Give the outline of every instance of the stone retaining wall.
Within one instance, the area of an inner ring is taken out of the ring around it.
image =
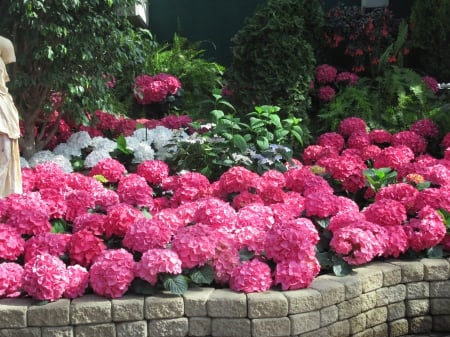
[[[396,261],[373,263],[364,267],[356,268],[352,274],[341,278],[329,275],[323,275],[317,278],[308,289],[292,291],[272,291],[261,293],[243,294],[224,289],[200,288],[190,290],[182,296],[167,294],[146,297],[129,295],[111,300],[92,295],[72,300],[63,299],[44,305],[37,305],[33,299],[0,299],[0,337],[179,337],[183,336],[246,337],[285,336],[342,337],[346,336],[365,337],[381,337],[446,331],[450,331],[450,262],[445,259],[424,259],[419,261]]]

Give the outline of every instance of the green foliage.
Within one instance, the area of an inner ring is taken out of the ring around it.
[[[377,169],[371,168],[363,171],[363,174],[367,181],[368,185],[373,191],[378,192],[382,187],[386,187],[390,184],[395,184],[397,181],[397,172],[389,168],[379,168]]]
[[[247,19],[243,27],[233,38],[233,58],[231,67],[227,73],[226,77],[233,92],[233,102],[239,111],[248,111],[255,106],[260,106],[265,104],[279,106],[284,117],[295,116],[307,121],[307,111],[310,105],[308,92],[315,64],[315,58],[311,42],[318,39],[312,34],[320,28],[323,17],[319,0],[269,0],[265,6],[258,7],[253,15]]]
[[[443,104],[423,82],[421,76],[411,69],[394,66],[389,66],[381,75],[374,78],[361,78],[357,85],[345,87],[332,101],[321,108],[318,115],[321,127],[317,132],[323,132],[327,130],[335,130],[340,120],[347,117],[356,116],[364,119],[370,129],[385,129],[392,132],[397,132],[408,128],[416,120],[424,118],[431,118],[439,125],[444,124],[438,120],[446,116],[440,111]]]
[[[217,63],[209,61],[203,58],[204,52],[200,47],[200,42],[190,42],[185,38],[175,34],[171,43],[166,43],[156,49],[147,56],[143,70],[147,73],[151,75],[163,72],[178,77],[182,84],[183,92],[183,112],[189,114],[193,119],[202,118],[209,111],[204,102],[209,100],[211,91],[216,88],[222,88],[224,67]]]
[[[412,28],[410,33],[411,53],[411,57],[416,65],[426,74],[434,77],[444,82],[448,82],[450,78],[450,61],[448,56],[450,53],[450,26],[447,21],[450,15],[450,2],[446,0],[431,0],[427,1],[415,0],[411,8],[410,20],[410,24]]]
[[[114,76],[117,83],[125,82],[128,87],[134,77],[134,73],[144,61],[144,57],[154,45],[150,32],[134,28],[125,14],[125,9],[135,5],[136,0],[96,0],[76,1],[72,0],[50,1],[23,1],[5,0],[8,14],[2,20],[0,29],[13,41],[17,56],[17,62],[13,68],[10,87],[19,111],[24,122],[25,134],[21,141],[25,157],[31,156],[35,151],[43,149],[54,134],[36,131],[34,127],[43,128],[54,108],[50,103],[50,92],[61,93],[61,103],[58,107],[59,114],[67,120],[78,120],[84,112],[102,109],[111,111],[120,107],[117,98],[117,90],[109,87],[104,76]]]

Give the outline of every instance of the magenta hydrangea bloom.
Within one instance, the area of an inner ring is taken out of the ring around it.
[[[369,131],[369,138],[371,143],[374,144],[390,144],[392,140],[392,135],[389,131],[381,129],[377,129]]]
[[[239,210],[237,214],[237,227],[244,228],[242,227],[253,226],[260,228],[264,230],[268,230],[272,227],[275,222],[275,220],[272,209],[268,206],[263,205],[259,204],[252,204],[244,207]]]
[[[56,257],[59,257],[63,255],[67,252],[68,245],[71,239],[71,234],[54,233],[48,232],[46,233],[40,233],[32,237],[25,242],[24,249],[24,261],[26,262],[30,260],[34,257],[42,253],[47,253]]]
[[[241,291],[247,293],[268,291],[272,286],[273,282],[270,268],[267,264],[259,260],[255,259],[253,260],[245,261],[240,265],[234,268],[231,274],[230,281],[229,285],[231,290],[237,291]]]
[[[316,67],[315,72],[316,81],[321,84],[325,84],[334,82],[336,78],[337,72],[336,68],[330,65],[326,64],[323,64]]]
[[[406,252],[409,247],[409,243],[407,235],[402,225],[398,225],[396,226],[384,226],[383,228],[387,231],[388,237],[388,243],[385,251],[383,254],[384,257],[392,257],[396,258],[405,252]]]
[[[277,263],[275,271],[275,284],[280,284],[283,291],[284,290],[293,290],[306,288],[310,286],[312,282],[319,273],[320,271],[320,264],[314,254],[304,257],[300,260],[287,260]]]
[[[196,202],[196,211],[194,217],[194,222],[199,223],[207,224],[213,228],[226,227],[233,227],[237,220],[236,212],[232,206],[228,203],[220,199],[213,197],[207,197]]]
[[[98,295],[109,298],[118,298],[124,295],[128,289],[135,276],[136,263],[134,262],[132,254],[123,249],[112,249],[110,250],[106,250],[99,256],[97,258],[90,268],[90,283],[94,292]]]
[[[419,192],[416,188],[409,184],[405,183],[395,183],[397,184],[392,184],[382,187],[375,196],[375,200],[386,199],[390,199],[398,201],[402,203],[405,207],[407,211],[411,211],[413,209],[416,200],[419,194]]]
[[[74,233],[83,230],[87,230],[98,236],[102,235],[105,231],[104,224],[106,217],[106,215],[101,213],[86,213],[76,217],[73,221],[73,226],[72,230]]]
[[[411,125],[410,127],[410,131],[412,131],[421,136],[427,138],[437,138],[439,135],[439,128],[437,124],[432,120],[428,118],[424,119],[422,119],[418,120]]]
[[[219,179],[220,189],[225,194],[236,192],[247,191],[251,188],[256,188],[259,175],[243,167],[239,166],[234,166],[222,174]]]
[[[395,170],[399,169],[404,165],[409,163],[415,158],[414,153],[408,146],[402,145],[397,146],[390,146],[386,148],[382,149],[381,153],[375,158],[373,164],[374,168],[382,168],[389,167]]]
[[[19,232],[14,228],[10,226],[4,224],[0,224],[0,259],[10,261],[14,261],[24,252],[24,248],[25,242]]]
[[[137,207],[145,207],[152,210],[154,204],[153,199],[153,190],[147,183],[146,179],[140,175],[134,174],[129,174],[121,178],[117,188],[117,194],[119,195],[120,201],[131,205]]]
[[[332,87],[327,85],[327,86],[320,87],[318,91],[318,95],[319,99],[323,102],[328,102],[332,100],[336,95],[336,90]]]
[[[366,133],[367,127],[367,126],[364,120],[358,117],[347,117],[339,123],[338,130],[337,132],[343,136],[344,138],[348,138],[351,134],[356,133]]]
[[[88,286],[89,280],[89,273],[86,268],[79,265],[68,266],[67,269],[69,279],[69,283],[62,297],[74,299],[78,297],[83,296]]]
[[[107,215],[105,219],[105,233],[108,238],[114,235],[121,237],[124,237],[128,229],[136,220],[144,217],[144,214],[142,212],[128,204],[124,203],[119,203],[121,204],[114,205],[108,208]]]
[[[357,74],[350,72],[341,72],[337,74],[336,78],[336,82],[341,83],[339,82],[344,82],[351,86],[357,84],[359,80],[359,76]]]
[[[70,260],[72,264],[78,264],[84,267],[89,267],[99,255],[106,250],[106,246],[103,240],[95,235],[91,232],[85,229],[83,229],[73,234],[70,241],[68,245],[68,252]]]
[[[307,217],[313,217],[326,218],[334,215],[338,212],[337,197],[336,195],[326,192],[313,192],[305,196],[305,209]]]
[[[24,291],[31,296],[39,300],[43,300],[54,301],[61,298],[69,283],[69,277],[66,266],[59,258],[47,253],[43,253],[35,256],[24,265],[23,284],[22,286]]]
[[[171,200],[174,205],[183,204],[189,202],[198,200],[211,195],[210,183],[207,177],[197,172],[187,172],[177,177],[172,188],[168,188],[174,190],[173,195]]]
[[[12,298],[21,296],[22,281],[24,270],[20,264],[12,262],[4,262],[0,264],[0,298]]]
[[[171,250],[167,249],[153,248],[155,249],[150,249],[144,252],[142,256],[140,261],[136,264],[136,276],[139,277],[148,282],[152,285],[156,285],[159,273],[164,273],[177,275],[182,273],[182,263],[177,253]]]
[[[137,174],[145,178],[148,183],[153,186],[160,185],[169,175],[169,168],[168,164],[162,161],[158,160],[147,160],[137,165]]]
[[[378,199],[363,210],[366,220],[384,226],[391,226],[400,225],[404,223],[407,219],[407,213],[404,204],[399,201],[391,199]]]
[[[342,135],[336,132],[327,132],[322,134],[318,137],[316,142],[317,144],[322,146],[327,147],[327,146],[335,148],[337,151],[341,151],[344,147],[345,143],[345,141]]]
[[[214,270],[215,277],[215,281],[222,285],[228,284],[232,273],[233,269],[239,265],[240,263],[239,251],[236,243],[230,235],[223,235],[218,241],[216,248],[216,253],[211,263]]]
[[[439,85],[437,81],[434,77],[428,76],[424,76],[423,75],[422,80],[429,89],[435,94],[437,93],[439,89]]]
[[[412,131],[400,131],[392,136],[392,140],[391,145],[394,146],[402,146],[400,145],[408,146],[414,153],[416,155],[422,154],[426,152],[427,148],[427,143],[426,139],[422,136]]]
[[[97,163],[91,170],[88,174],[92,177],[96,175],[100,175],[104,177],[108,182],[113,183],[120,181],[120,180],[126,172],[125,166],[117,160],[112,158],[105,158]]]
[[[143,253],[149,249],[160,248],[165,248],[171,240],[173,233],[169,226],[162,221],[155,218],[148,219],[146,218],[140,218],[135,221],[128,229],[123,240],[123,245],[130,250]]]
[[[60,166],[53,162],[45,162],[47,163],[38,164],[34,169],[34,180],[35,188],[40,189],[50,188],[63,191],[66,190],[66,185],[65,178],[66,180],[66,175]]]

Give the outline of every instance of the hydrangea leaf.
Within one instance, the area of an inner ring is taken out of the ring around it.
[[[206,265],[199,268],[197,268],[191,271],[189,275],[191,280],[195,283],[200,285],[201,284],[205,284],[209,285],[213,282],[214,278],[214,272],[211,266],[210,265]]]
[[[181,294],[185,293],[188,289],[188,284],[186,279],[185,276],[181,275],[175,275],[177,276],[169,275],[164,275],[163,278],[163,285],[165,289],[170,291],[172,293],[181,295]]]
[[[439,246],[432,247],[427,250],[427,257],[429,258],[433,258],[438,259],[443,257],[443,250],[442,246],[438,245]]]

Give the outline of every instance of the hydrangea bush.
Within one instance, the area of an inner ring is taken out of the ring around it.
[[[427,254],[441,257],[450,247],[450,236],[447,232],[450,216],[450,133],[440,140],[442,157],[437,158],[426,153],[427,142],[439,133],[431,120],[418,120],[410,129],[393,134],[383,130],[368,130],[363,119],[351,117],[342,121],[336,131],[324,133],[297,158],[287,163],[284,172],[269,169],[263,173],[255,173],[242,166],[233,166],[214,181],[197,172],[185,171],[174,173],[158,153],[166,151],[164,137],[178,131],[167,129],[138,129],[133,137],[145,134],[156,156],[139,161],[133,171],[113,157],[100,158],[88,168],[87,174],[70,171],[50,159],[23,169],[24,194],[14,194],[0,200],[0,297],[30,296],[39,300],[53,301],[63,297],[73,298],[92,293],[109,298],[118,298],[129,292],[148,294],[162,288],[178,293],[184,292],[191,284],[227,287],[235,291],[260,292],[273,288],[285,290],[307,288],[318,274],[330,272],[343,273],[376,259]],[[87,131],[73,134],[60,156],[70,158],[94,143]]]

